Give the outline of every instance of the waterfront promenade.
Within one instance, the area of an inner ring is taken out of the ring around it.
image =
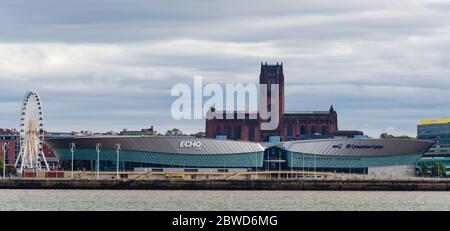
[[[415,178],[413,179],[271,179],[249,180],[194,180],[176,179],[154,180],[121,179],[99,180],[75,179],[45,179],[22,178],[18,179],[6,179],[0,180],[0,189],[120,189],[165,190],[324,190],[343,191],[347,190],[356,191],[450,191],[450,179],[445,179]]]

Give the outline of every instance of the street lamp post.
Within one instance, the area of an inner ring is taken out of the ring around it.
[[[119,143],[118,143],[114,145],[116,146],[115,147],[117,155],[116,171],[116,179],[119,179],[119,156],[121,149],[121,147]]]
[[[293,158],[291,153],[290,157],[292,158],[290,158],[291,172],[290,178],[294,178],[293,175]]]
[[[363,179],[367,178],[366,177],[366,171],[365,164],[365,160],[363,160]]]
[[[257,174],[258,171],[258,161],[257,163],[258,158],[258,154],[255,153],[255,180],[257,177],[258,172]]]
[[[305,176],[305,161],[304,154],[302,154],[302,177],[304,180]]]
[[[316,159],[317,155],[314,155],[314,177],[315,179],[317,175],[316,170],[317,163],[316,165]]]
[[[99,166],[100,168],[99,163],[99,157],[101,149],[101,143],[96,143],[97,160],[96,167],[96,178],[98,181],[99,177],[99,170],[100,172]]]
[[[5,177],[6,173],[6,155],[8,148],[9,150],[9,145],[6,141],[4,144],[3,142],[3,155],[4,153],[3,162],[3,179],[5,179],[6,175]]]
[[[281,176],[281,173],[280,175],[281,169],[281,151],[278,151],[278,155],[279,153],[278,158],[279,156],[278,163],[278,180]]]
[[[71,177],[73,180],[74,176],[74,158],[75,144],[73,141],[71,144],[70,142],[69,148],[70,146],[71,156]]]
[[[350,168],[349,166],[350,177],[352,177],[352,163],[350,160],[350,166],[349,164]]]

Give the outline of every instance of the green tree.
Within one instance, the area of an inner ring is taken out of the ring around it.
[[[435,177],[439,176],[439,162],[437,161],[433,163],[432,170],[432,176],[436,176]]]
[[[168,130],[166,131],[165,136],[180,136],[184,135],[182,131],[181,130],[177,128],[172,128],[174,129]]]
[[[437,176],[441,177],[445,177],[446,175],[446,169],[444,163],[442,161],[438,161],[437,160],[436,165]]]
[[[7,170],[6,168],[8,174],[11,173],[12,175],[16,175],[17,173],[17,167],[16,169],[15,165],[11,165],[7,166]]]
[[[383,139],[389,139],[394,138],[394,136],[387,133],[382,133],[381,135],[380,133],[380,138]]]
[[[381,133],[380,136],[381,139],[415,139],[411,137],[410,137],[406,135],[395,136],[391,134],[385,133]]]
[[[412,137],[410,137],[406,135],[403,135],[395,137],[397,139],[415,139]]]
[[[5,174],[7,176],[11,173],[12,175],[16,175],[17,173],[17,168],[13,165],[6,165]],[[3,161],[0,157],[0,176],[3,176]]]
[[[422,162],[420,168],[420,172],[423,177],[428,177],[428,166],[426,162]]]

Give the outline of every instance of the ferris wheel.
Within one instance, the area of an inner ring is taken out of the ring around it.
[[[19,168],[21,173],[24,169],[43,170],[49,170],[49,166],[43,152],[43,141],[44,135],[42,102],[37,92],[28,91],[24,97],[21,110],[20,125],[20,139],[21,145],[19,154],[16,161],[16,167]]]

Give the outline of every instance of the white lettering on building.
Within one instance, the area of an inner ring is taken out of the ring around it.
[[[183,148],[200,148],[202,143],[199,141],[180,141],[180,146],[178,147]]]

